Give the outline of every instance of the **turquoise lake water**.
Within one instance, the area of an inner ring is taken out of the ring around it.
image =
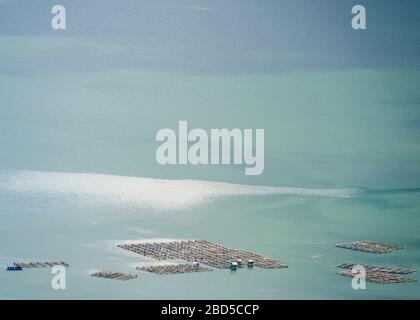
[[[309,1],[257,2],[212,2],[128,1],[123,9],[114,1],[91,2],[61,1],[67,8],[68,31],[50,31],[50,0],[36,4],[5,0],[0,2],[0,266],[20,260],[63,260],[71,265],[67,270],[67,290],[52,290],[50,269],[19,272],[0,271],[0,299],[225,299],[420,299],[420,282],[386,285],[368,283],[366,290],[352,290],[351,279],[336,275],[334,265],[347,262],[420,268],[420,114],[419,21],[416,1],[408,1],[396,11],[387,10],[393,3],[385,0],[382,7],[368,0],[369,18],[367,33],[360,34],[351,29],[348,4],[326,1],[316,6]],[[190,128],[263,128],[265,132],[265,170],[261,176],[245,176],[243,166],[159,166],[155,159],[157,131],[162,128],[176,129],[179,120],[187,120]],[[205,239],[231,247],[253,251],[285,262],[290,268],[276,270],[242,269],[235,273],[221,269],[206,273],[160,276],[134,270],[134,266],[147,260],[115,247],[122,240]],[[393,253],[378,255],[335,248],[336,243],[368,239],[399,244],[406,248]],[[137,280],[121,282],[89,277],[90,272],[100,269],[138,273]],[[410,276],[418,280],[418,272]]]

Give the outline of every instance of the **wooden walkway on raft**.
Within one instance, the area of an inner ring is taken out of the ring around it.
[[[186,273],[199,272],[203,272],[212,271],[212,269],[200,266],[199,264],[170,264],[166,265],[143,266],[136,267],[137,270],[145,271],[162,275],[179,274]]]
[[[99,271],[92,274],[91,275],[91,276],[96,277],[109,279],[126,281],[129,280],[137,278],[137,275],[124,273],[107,271]]]
[[[46,268],[56,266],[62,265],[61,266],[69,267],[69,264],[66,263],[62,261],[45,261],[43,262],[14,262],[13,265],[19,267],[23,268],[21,269],[38,268]]]
[[[215,268],[226,269],[230,268],[231,262],[241,260],[245,262],[253,259],[255,266],[268,269],[277,268],[287,268],[287,266],[279,261],[272,259],[250,252],[242,250],[228,248],[218,244],[205,240],[186,240],[184,241],[160,242],[146,242],[118,245],[118,247],[131,251],[146,257],[161,260],[173,260],[180,259],[191,262],[198,262]]]
[[[399,245],[394,244],[382,243],[369,240],[365,240],[363,241],[359,241],[347,243],[340,244],[336,244],[336,247],[366,252],[378,254],[383,254],[392,252],[403,249],[403,247]]]

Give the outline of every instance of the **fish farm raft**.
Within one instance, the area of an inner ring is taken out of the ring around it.
[[[379,266],[371,265],[373,266],[365,265],[359,265],[365,268],[366,272],[366,281],[383,284],[399,283],[416,282],[416,279],[405,277],[404,275],[415,272],[417,270],[408,268],[396,267],[391,267]],[[357,264],[352,264],[344,263],[335,267],[337,268],[351,270]],[[340,275],[353,278],[355,274],[350,271],[338,271],[337,274]]]
[[[145,271],[158,274],[160,275],[179,274],[185,273],[200,272],[212,271],[212,269],[200,266],[198,263],[194,263],[196,264],[174,264],[162,265],[146,266],[142,266],[136,267],[136,270]]]
[[[404,275],[416,272],[416,269],[411,268],[395,267],[384,266],[370,265],[359,265],[363,267],[364,267],[367,272],[381,272]],[[344,264],[337,265],[336,268],[347,269],[351,270],[354,266],[357,266],[357,264],[344,263]]]
[[[205,240],[185,240],[183,241],[159,242],[147,242],[117,245],[120,248],[131,251],[146,257],[158,260],[174,260],[179,259],[191,262],[198,262],[215,268],[224,269],[230,269],[233,261],[252,261],[253,265],[266,269],[283,268],[288,268],[286,265],[277,260],[268,258],[254,253],[242,250],[228,248],[218,244]]]
[[[109,279],[126,281],[129,280],[137,278],[137,275],[130,274],[124,273],[115,272],[105,271],[99,271],[92,274],[91,275],[91,276],[96,277]]]
[[[69,264],[66,263],[62,261],[54,261],[48,262],[50,261],[46,261],[44,262],[29,262],[25,263],[21,262],[18,263],[14,262],[13,265],[17,267],[19,267],[23,269],[36,268],[46,268],[56,266],[62,266],[69,267]]]
[[[359,241],[347,243],[339,244],[334,245],[339,248],[351,249],[352,250],[361,251],[378,254],[383,254],[393,252],[405,248],[399,245],[383,243],[373,241],[369,240],[364,240],[366,241]]]
[[[389,273],[379,272],[367,272],[366,275],[366,281],[383,284],[399,283],[416,282],[416,280],[414,279],[401,276]],[[338,275],[340,275],[348,277],[354,277],[354,274],[350,271],[345,271],[341,272],[337,272]]]

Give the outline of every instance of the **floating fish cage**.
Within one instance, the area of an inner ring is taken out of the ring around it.
[[[137,275],[124,273],[107,271],[99,271],[92,274],[90,275],[93,277],[105,278],[107,279],[120,280],[125,281],[137,278]]]
[[[158,274],[161,275],[180,274],[184,273],[203,272],[212,271],[212,269],[200,266],[197,262],[193,264],[176,264],[160,265],[144,266],[136,267],[137,270],[145,271]]]
[[[242,250],[228,248],[218,244],[205,240],[187,240],[185,241],[159,242],[146,242],[118,245],[119,248],[131,251],[146,257],[158,260],[183,260],[191,262],[198,262],[215,268],[226,269],[230,269],[232,260],[238,263],[238,261],[253,261],[253,265],[263,268],[269,269],[276,268],[287,268],[287,266],[279,261],[274,259],[267,258],[258,254]]]
[[[416,280],[411,278],[405,277],[405,275],[415,272],[417,270],[413,269],[400,267],[393,267],[370,265],[359,265],[365,269],[366,273],[366,281],[383,284],[415,282]],[[335,266],[337,268],[349,270],[352,270],[354,266],[358,266],[355,264],[346,263]],[[356,275],[350,271],[340,271],[336,274],[348,277],[353,277]]]
[[[366,241],[359,241],[347,243],[340,244],[336,244],[336,247],[366,252],[378,254],[383,254],[392,252],[403,249],[403,247],[399,245],[394,244],[382,243],[369,240],[364,240]]]
[[[14,266],[19,267],[23,269],[38,268],[45,268],[52,267],[60,265],[62,266],[69,267],[69,264],[66,263],[62,261],[46,261],[44,262],[17,262],[13,263]]]
[[[412,268],[396,267],[387,266],[369,265],[364,265],[360,264],[360,266],[364,267],[367,272],[382,272],[396,274],[400,274],[404,275],[416,272],[416,269]],[[350,270],[355,266],[357,266],[357,264],[344,263],[343,264],[337,265],[336,268],[344,269],[348,269]]]
[[[366,272],[366,281],[383,284],[402,283],[412,282],[416,282],[416,280],[414,279],[394,274],[383,272]],[[345,271],[341,272],[337,272],[338,275],[340,275],[353,278],[355,274],[354,274],[350,271]]]

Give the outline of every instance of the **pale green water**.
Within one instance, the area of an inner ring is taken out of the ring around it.
[[[51,275],[49,271],[1,272],[2,296],[6,298],[126,298],[130,299],[169,298],[263,298],[267,299],[290,298],[419,298],[418,283],[387,285],[368,284],[366,291],[353,290],[349,279],[335,275],[333,265],[347,261],[352,262],[419,267],[418,205],[418,194],[367,195],[353,198],[332,198],[271,195],[250,197],[233,197],[209,203],[201,207],[166,210],[143,209],[140,205],[119,203],[113,204],[91,197],[90,201],[53,194],[17,194],[13,192],[2,192],[2,213],[4,222],[1,227],[2,241],[2,262],[24,259],[62,259],[72,264],[67,270],[67,290],[58,293],[50,288]],[[122,282],[92,278],[87,274],[95,269],[105,269],[134,272],[133,267],[144,260],[115,247],[117,240],[154,238],[200,238],[209,239],[233,247],[249,249],[286,262],[290,268],[278,270],[245,269],[235,273],[224,270],[217,270],[207,273],[166,276],[161,276],[140,272],[137,280]],[[399,252],[380,256],[335,248],[334,243],[366,238],[381,240],[403,244],[408,248]]]
[[[415,30],[418,22],[407,7],[401,16],[402,26],[395,24],[382,33],[373,23],[370,33],[360,42],[337,21],[329,21],[338,28],[328,31],[329,40],[318,45],[310,41],[320,27],[323,40],[326,35],[322,25],[312,28],[308,37],[289,39],[287,49],[259,41],[261,32],[269,38],[286,37],[281,28],[271,32],[272,24],[282,23],[264,19],[267,8],[260,8],[256,19],[246,22],[260,26],[247,34],[238,26],[227,35],[211,24],[216,16],[224,23],[236,18],[220,16],[220,10],[209,10],[203,18],[195,12],[170,20],[164,19],[171,11],[163,11],[160,23],[145,18],[156,9],[150,3],[147,12],[140,10],[136,23],[117,14],[114,26],[119,32],[110,32],[107,24],[87,25],[80,12],[68,34],[58,36],[28,20],[0,25],[0,264],[5,265],[17,260],[61,259],[69,263],[67,290],[58,292],[51,289],[49,269],[12,273],[0,271],[0,298],[118,298],[148,299],[155,298],[350,298],[355,299],[420,298],[419,283],[388,285],[368,284],[367,290],[352,290],[350,279],[335,275],[334,265],[345,262],[381,264],[420,268],[420,203],[418,189],[420,185],[420,72],[418,66],[418,35],[413,31],[400,35],[399,30]],[[122,283],[89,277],[89,271],[97,269],[134,272],[133,266],[143,260],[115,247],[118,240],[155,238],[206,239],[232,247],[250,250],[286,262],[290,269],[224,271],[163,277],[141,272],[136,280]],[[159,166],[155,160],[155,131],[167,127],[176,129],[179,120],[187,120],[191,128],[265,128],[265,170],[263,176],[244,176],[244,168],[239,166]],[[391,242],[407,246],[403,251],[380,256],[335,248],[336,243],[365,239]],[[284,195],[281,189],[266,195],[251,187],[244,195],[239,184],[282,187],[345,189],[347,197]],[[194,189],[176,181],[160,194],[143,179],[134,179],[128,190],[124,176],[200,180]],[[0,16],[9,21],[22,2],[5,1]],[[105,178],[74,175],[70,182],[62,172],[107,174]],[[287,28],[305,34],[312,16],[309,12],[299,29]],[[235,184],[227,189],[205,181],[222,181]],[[33,9],[34,17],[44,17],[41,6]],[[40,179],[34,179],[32,170],[46,172]],[[197,36],[189,30],[191,25],[198,25]],[[101,14],[109,15],[112,10],[105,7]],[[176,192],[181,192],[175,200],[169,197]],[[234,48],[230,45],[230,39],[237,39]],[[328,41],[339,41],[337,47]]]
[[[409,120],[417,117],[416,110],[407,105],[402,112],[393,111],[392,99],[401,99],[417,85],[418,80],[409,82],[404,79],[419,77],[416,73],[402,71],[390,73],[363,71],[349,73],[297,74],[275,77],[197,77],[160,75],[148,76],[133,71],[126,74],[101,75],[72,79],[27,80],[28,95],[8,95],[10,108],[2,108],[7,140],[1,144],[9,150],[2,158],[4,168],[99,172],[155,177],[212,179],[252,184],[335,188],[359,186],[384,189],[416,186],[418,167],[416,133]],[[349,279],[335,276],[333,265],[344,262],[370,263],[419,267],[419,200],[417,192],[377,194],[367,191],[350,199],[280,195],[232,196],[191,207],[166,210],[144,207],[123,197],[115,204],[95,198],[90,202],[70,194],[56,194],[56,189],[48,190],[49,181],[45,181],[47,191],[0,191],[2,205],[1,248],[3,265],[19,259],[62,259],[70,263],[67,292],[58,293],[49,287],[51,276],[48,271],[13,273],[1,272],[3,296],[9,298],[351,298],[419,298],[418,283],[386,286],[369,284],[365,292],[352,290]],[[132,270],[133,263],[140,262],[140,258],[129,257],[108,241],[145,238],[204,238],[230,246],[252,250],[282,260],[291,267],[286,270],[242,270],[236,274],[221,270],[206,274],[161,277],[142,273],[136,281],[121,283],[91,279],[87,273],[94,269]],[[155,151],[154,134],[159,127],[175,127],[178,119],[187,119],[192,123],[207,128],[227,126],[250,127],[251,121],[266,129],[266,170],[261,177],[245,177],[242,168],[222,167],[160,167],[154,161]],[[336,249],[334,243],[360,239],[370,239],[404,244],[408,249],[394,254],[379,256]],[[41,104],[46,88],[58,88],[47,100],[63,99],[61,105]],[[202,118],[194,106],[210,107],[215,111]],[[263,98],[265,109],[264,116],[251,107]],[[160,109],[144,109],[140,106],[153,104],[168,107],[168,115]],[[10,93],[14,86],[13,81],[4,79],[2,87]],[[170,101],[181,101],[178,109],[171,110]],[[321,91],[332,91],[327,98],[319,98]],[[343,105],[339,103],[347,91],[351,92]],[[396,82],[393,92],[382,89]],[[28,104],[34,112],[23,112]],[[144,94],[137,93],[136,87],[144,89]],[[156,94],[160,90],[165,92],[164,96]],[[205,94],[210,87],[213,94]],[[296,120],[300,126],[291,125]]]

